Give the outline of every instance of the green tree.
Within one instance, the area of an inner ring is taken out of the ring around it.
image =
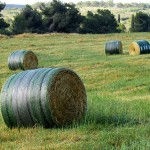
[[[32,3],[32,7],[35,9],[40,9],[40,7],[42,4],[42,2],[37,2],[33,4]]]
[[[118,23],[120,23],[120,14],[118,14]]]
[[[99,7],[100,3],[97,1],[92,1],[91,4],[92,7]]]
[[[134,15],[132,15],[131,22],[130,32],[134,32]]]
[[[106,5],[105,1],[101,0],[100,3],[99,1],[100,7],[106,7]]]
[[[85,3],[82,1],[78,2],[76,5],[79,7],[84,7]]]
[[[120,2],[118,4],[117,2],[117,7],[120,8],[124,8],[124,4]]]
[[[3,18],[2,19],[2,14],[0,13],[0,30],[2,30],[10,26],[9,25],[9,24],[5,22]],[[6,5],[6,4],[0,2],[0,12],[4,9]]]
[[[102,10],[98,9],[96,14],[95,14],[90,11],[88,11],[87,15],[84,20],[81,26],[80,32],[83,33],[109,33],[118,32],[117,28],[118,26],[117,22],[113,14],[108,10]]]
[[[149,31],[150,25],[150,16],[147,14],[142,12],[138,12],[138,14],[137,12],[134,18],[134,31],[137,32],[145,32]]]
[[[86,7],[90,7],[92,2],[91,1],[88,1],[84,2]]]
[[[26,6],[22,11],[22,12],[15,17],[13,22],[12,23],[12,30],[14,34],[29,33],[39,33],[43,30],[42,21],[42,17],[40,13],[32,8],[30,5],[26,5]]]
[[[107,3],[107,4],[109,7],[113,7],[114,5],[114,4],[113,0],[108,0]]]
[[[120,23],[119,24],[118,29],[121,33],[125,33],[126,32],[126,28],[124,24]]]
[[[80,26],[80,22],[81,22],[83,17],[81,15],[79,11],[75,6],[76,5],[72,4],[63,3],[57,0],[53,0],[50,4],[51,5],[44,5],[44,3],[41,7],[41,11],[44,17],[44,26],[46,27],[46,31],[49,32],[64,32],[69,33],[74,32],[78,32],[78,30]]]

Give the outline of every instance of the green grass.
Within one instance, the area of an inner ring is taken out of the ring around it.
[[[72,69],[80,76],[84,83],[87,91],[88,101],[88,109],[85,117],[80,123],[64,128],[60,128],[44,129],[40,127],[25,129],[24,128],[11,130],[7,128],[0,113],[0,149],[56,149],[61,150],[65,149],[86,150],[98,150],[96,149],[105,150],[136,150],[150,150],[150,66],[150,54],[135,56],[130,56],[128,53],[128,46],[133,41],[143,39],[150,41],[150,37],[149,33],[135,33],[129,34],[125,34],[106,34],[96,35],[88,34],[84,35],[74,34],[54,34],[40,35],[32,34],[34,35],[27,34],[11,37],[0,36],[0,41],[0,89],[6,80],[6,79],[18,71],[9,71],[7,64],[7,58],[12,51],[22,49],[31,50],[38,56],[39,62],[39,67],[64,67]],[[124,50],[122,55],[112,55],[106,56],[104,52],[104,45],[107,40],[118,39],[122,41]]]

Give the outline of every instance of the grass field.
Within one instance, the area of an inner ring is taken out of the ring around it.
[[[126,33],[124,34],[105,34],[97,35],[99,34],[92,35],[88,34],[84,35],[74,34],[57,34],[35,35],[26,34],[10,37],[1,36],[0,39],[0,89],[6,80],[6,79],[18,71],[9,71],[7,65],[7,60],[8,56],[12,51],[22,49],[31,50],[38,56],[39,62],[39,67],[64,67],[72,69],[80,76],[84,83],[87,91],[88,101],[88,109],[85,118],[79,123],[66,128],[62,128],[44,129],[40,127],[25,129],[25,128],[9,130],[4,123],[0,112],[0,149],[23,149],[21,150],[30,149],[35,150],[47,149],[68,150],[72,149],[79,150],[126,150],[150,150],[150,54],[145,55],[131,56],[128,53],[128,46],[133,41],[143,39],[150,41],[150,33]],[[118,39],[122,41],[124,50],[122,55],[114,55],[106,56],[104,52],[104,45],[107,40],[111,40],[114,39]]]

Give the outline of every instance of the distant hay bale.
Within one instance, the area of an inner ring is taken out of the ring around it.
[[[111,40],[113,41],[109,41],[105,43],[105,53],[107,54],[111,54],[109,55],[114,54],[122,54],[123,52],[122,42],[118,40]]]
[[[129,54],[131,55],[135,55],[146,54],[150,53],[150,45],[148,41],[144,40],[137,40],[139,41],[132,42],[129,46]]]
[[[8,60],[8,66],[10,70],[15,70],[19,69],[24,70],[36,69],[38,65],[38,61],[37,57],[32,51],[24,50],[18,50],[16,51],[15,51],[9,55]]]
[[[29,70],[15,74],[8,79],[3,86],[1,93],[1,110],[4,121],[9,128],[16,127],[32,127],[36,125],[41,125],[44,127],[52,127],[53,125],[64,126],[80,120],[84,115],[86,111],[87,107],[87,102],[86,91],[83,83],[79,76],[76,73],[69,69],[61,68],[40,68],[42,69]]]

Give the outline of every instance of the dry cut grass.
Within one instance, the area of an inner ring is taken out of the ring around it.
[[[149,97],[150,93],[150,60],[150,54],[144,55],[130,56],[128,50],[129,44],[134,41],[144,39],[150,41],[150,37],[149,33],[127,33],[125,34],[97,34],[93,35],[91,34],[82,35],[76,34],[49,34],[43,35],[31,34],[27,34],[11,37],[6,37],[0,38],[1,45],[0,48],[1,53],[0,58],[0,89],[6,80],[11,75],[20,71],[9,71],[7,64],[7,58],[12,51],[21,49],[32,50],[37,55],[39,62],[39,67],[64,67],[72,69],[80,76],[84,83],[86,88],[88,100],[88,109],[85,117],[80,123],[72,125],[66,128],[61,128],[43,129],[42,127],[13,129],[11,130],[7,128],[3,121],[1,114],[0,115],[0,149],[79,149],[117,149],[121,150],[132,149],[150,149],[150,129],[149,125],[150,121],[150,101]],[[109,40],[121,40],[123,45],[123,55],[105,55],[104,50],[104,43]]]

